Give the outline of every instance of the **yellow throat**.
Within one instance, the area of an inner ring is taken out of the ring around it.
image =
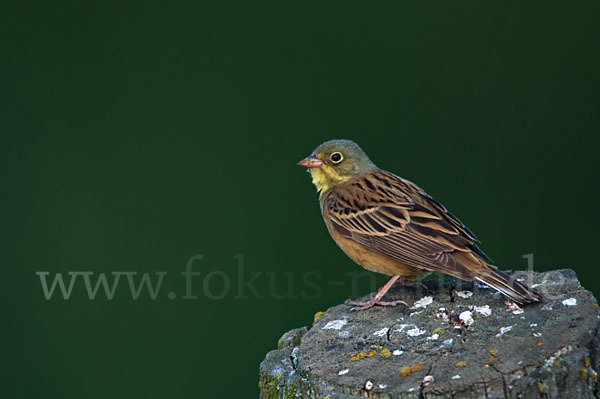
[[[310,169],[310,171],[312,178],[312,183],[316,186],[317,190],[321,195],[328,190],[333,187],[350,179],[348,177],[340,176],[331,166],[327,165],[323,165],[322,167]]]

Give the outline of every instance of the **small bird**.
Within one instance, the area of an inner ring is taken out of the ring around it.
[[[406,285],[414,285],[405,281],[420,279],[435,271],[469,281],[476,279],[497,290],[518,304],[539,301],[543,298],[536,291],[513,279],[492,265],[492,260],[476,245],[480,241],[465,225],[442,205],[415,184],[392,173],[379,169],[355,142],[348,140],[330,140],[318,146],[310,156],[300,161],[298,165],[308,168],[318,192],[322,214],[329,232],[336,243],[351,259],[367,270],[393,276],[369,301],[347,301],[358,309],[366,309],[375,305],[394,306],[405,301],[382,301],[383,297],[399,278]]]

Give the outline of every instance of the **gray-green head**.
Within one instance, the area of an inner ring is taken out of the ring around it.
[[[359,146],[351,140],[341,139],[336,139],[325,142],[318,146],[311,155],[298,163],[298,165],[308,167],[318,191],[324,192],[337,185],[342,184],[353,178],[361,175],[377,167],[374,164]]]

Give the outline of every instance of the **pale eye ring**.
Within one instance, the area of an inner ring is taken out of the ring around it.
[[[333,152],[330,156],[331,161],[335,164],[340,163],[343,159],[343,155],[339,152]]]

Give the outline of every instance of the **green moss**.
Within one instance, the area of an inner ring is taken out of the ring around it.
[[[296,396],[297,390],[298,388],[296,383],[294,382],[290,382],[288,385],[287,389],[285,390],[284,399],[292,399],[297,398],[297,394]]]
[[[279,339],[277,349],[282,349],[288,347],[292,348],[300,345],[301,339],[308,330],[304,327],[298,328],[287,332]]]
[[[305,397],[303,389],[304,385],[299,385],[297,381],[282,379],[283,375],[278,374],[274,375],[261,375],[259,386],[261,390],[263,399],[294,399],[300,397]]]
[[[265,399],[280,399],[281,395],[278,386],[279,382],[277,376],[263,375],[262,374],[259,384],[261,388],[263,397]]]

